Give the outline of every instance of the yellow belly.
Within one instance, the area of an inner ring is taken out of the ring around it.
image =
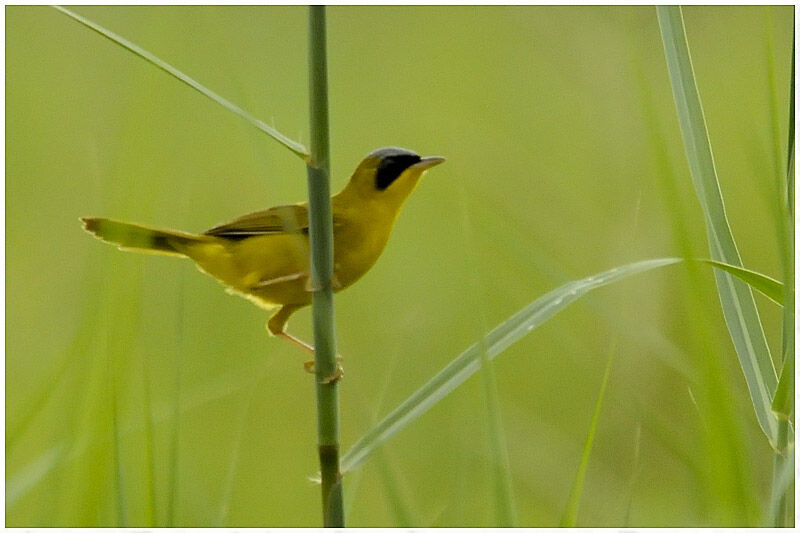
[[[307,281],[309,273],[308,258],[308,239],[302,234],[278,234],[253,237],[239,241],[235,241],[218,238],[213,243],[201,242],[190,245],[185,252],[197,265],[204,272],[216,278],[231,290],[266,308],[289,304],[306,305],[311,302],[311,295],[307,288]]]
[[[194,242],[183,252],[195,261],[201,270],[219,280],[233,292],[243,296],[262,307],[269,308],[280,305],[309,305],[313,297],[310,289],[309,240],[307,235],[301,233],[261,235],[237,241],[218,238],[213,241]],[[370,269],[384,249],[388,236],[387,232],[368,229],[362,224],[339,223],[334,230],[334,290],[339,291],[351,285]]]

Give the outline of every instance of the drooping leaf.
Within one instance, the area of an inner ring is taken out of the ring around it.
[[[776,303],[782,306],[784,302],[783,290],[784,288],[782,283],[774,279],[760,273],[744,268],[712,260],[699,260],[732,274],[763,294]]]
[[[678,258],[664,258],[643,261],[613,268],[589,277],[570,282],[540,297],[489,332],[484,338],[472,345],[420,388],[357,441],[342,458],[342,472],[351,471],[364,462],[371,453],[412,422],[426,412],[481,368],[481,355],[484,350],[488,359],[493,359],[559,312],[592,290],[626,278],[632,275],[683,261]]]

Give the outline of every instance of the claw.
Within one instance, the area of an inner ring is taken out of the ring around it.
[[[332,384],[337,382],[344,377],[344,371],[343,367],[340,362],[342,357],[337,356],[336,368],[333,374],[322,379],[321,384]]]
[[[314,354],[314,347],[302,340],[292,335],[285,331],[286,323],[290,315],[299,307],[295,305],[285,305],[268,320],[267,327],[271,334],[305,350],[310,353]],[[336,382],[344,376],[344,372],[341,364],[342,358],[338,353],[336,356],[336,369],[332,375],[322,378],[320,383],[325,384],[331,384]],[[304,363],[304,368],[306,372],[316,374],[315,366],[315,362],[312,360]]]
[[[336,355],[336,368],[333,374],[321,379],[320,383],[325,384],[331,384],[336,382],[343,378],[344,374],[344,370],[342,364],[343,359],[340,355]],[[304,363],[304,370],[309,373],[316,374],[315,365],[315,360],[311,360]]]

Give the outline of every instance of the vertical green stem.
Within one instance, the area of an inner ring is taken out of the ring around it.
[[[775,451],[773,470],[772,488],[773,494],[771,500],[776,502],[776,507],[773,519],[772,527],[788,527],[787,503],[787,490],[782,490],[781,476],[784,472],[789,458],[787,454],[793,452],[788,449],[788,442],[789,424],[787,419],[779,419],[778,430],[777,448]]]
[[[793,42],[791,65],[789,104],[789,126],[787,146],[787,171],[785,197],[785,208],[780,210],[783,217],[784,224],[782,233],[784,257],[784,275],[783,284],[784,290],[782,365],[780,380],[773,403],[773,408],[781,415],[778,420],[778,437],[773,466],[772,491],[772,500],[777,502],[772,527],[793,527],[789,510],[789,499],[793,497],[793,486],[790,482],[786,487],[782,487],[781,479],[791,458],[788,454],[793,453],[793,447],[790,441],[790,422],[794,412],[794,371],[795,365],[794,324],[795,320],[794,309],[795,302],[794,293],[794,222],[793,218],[794,160],[794,123],[795,103],[794,99],[795,85],[795,50]]]
[[[333,239],[329,176],[329,142],[325,6],[309,6],[309,85],[310,107],[311,157],[307,167],[309,198],[309,220],[311,251],[311,276],[313,292],[313,324],[315,353],[318,441],[321,475],[323,521],[324,527],[344,527],[344,518],[339,453],[338,380],[325,380],[337,372],[332,282],[333,272]]]

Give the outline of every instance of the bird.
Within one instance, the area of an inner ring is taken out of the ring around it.
[[[287,332],[287,323],[292,314],[312,303],[308,202],[301,202],[249,213],[198,234],[168,229],[161,229],[104,218],[81,217],[83,228],[94,236],[123,250],[190,258],[202,272],[217,279],[232,293],[242,296],[262,308],[275,311],[265,324],[269,333],[313,353],[313,346]],[[342,190],[331,197],[334,256],[332,287],[335,292],[345,289],[362,277],[375,263],[386,247],[395,221],[405,202],[427,170],[445,161],[441,156],[422,157],[413,151],[395,147],[384,147],[369,153],[359,164]],[[314,367],[308,362],[305,369]]]

